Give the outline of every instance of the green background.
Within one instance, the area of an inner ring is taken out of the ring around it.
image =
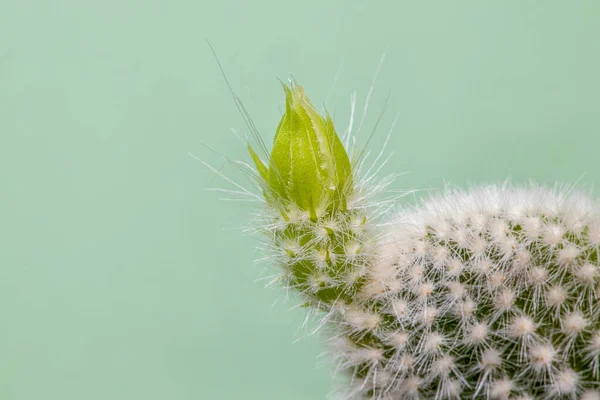
[[[204,189],[229,185],[188,154],[192,153],[242,183],[243,177],[202,145],[236,159],[247,159],[245,148],[230,130],[246,131],[205,39],[211,40],[235,91],[241,97],[266,141],[270,142],[282,108],[283,94],[277,78],[285,80],[291,72],[317,105],[326,102],[341,132],[347,125],[351,92],[357,91],[359,114],[381,55],[387,53],[373,95],[363,137],[370,131],[388,93],[392,96],[371,148],[379,150],[395,114],[399,117],[387,151],[395,154],[382,173],[410,172],[397,180],[393,189],[441,188],[445,181],[460,185],[504,180],[572,183],[580,179],[582,188],[600,182],[600,1],[295,1],[166,1],[0,0],[0,400],[187,399],[300,400],[326,398],[331,378],[327,368],[317,368],[317,356],[323,349],[317,336],[298,341],[303,312],[279,301],[282,291],[264,289],[259,277],[267,267],[255,264],[257,238],[241,233],[253,209],[250,203],[221,201],[221,194]]]

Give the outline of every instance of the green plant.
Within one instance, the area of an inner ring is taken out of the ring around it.
[[[600,211],[597,203],[583,194],[537,187],[487,186],[439,194],[418,206],[390,212],[387,204],[372,199],[386,184],[373,184],[373,176],[361,171],[361,154],[349,156],[328,115],[320,116],[298,85],[285,86],[286,110],[277,129],[271,154],[266,163],[249,147],[266,203],[264,231],[281,274],[280,281],[300,294],[308,306],[319,311],[329,339],[332,361],[350,377],[343,396],[361,399],[569,399],[600,400],[600,276],[598,254],[600,243]]]

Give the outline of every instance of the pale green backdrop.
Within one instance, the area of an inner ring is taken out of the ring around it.
[[[202,144],[234,158],[245,158],[245,148],[229,129],[245,130],[205,39],[212,42],[236,92],[240,95],[266,140],[270,141],[284,100],[277,78],[286,79],[291,72],[319,106],[326,101],[341,131],[347,123],[351,92],[357,90],[359,114],[382,53],[386,53],[364,128],[368,133],[388,93],[392,93],[372,148],[379,148],[396,113],[399,118],[388,148],[395,154],[383,173],[408,171],[393,188],[441,188],[446,181],[458,184],[498,181],[510,177],[516,182],[576,182],[585,187],[600,183],[600,3],[596,1],[368,1],[364,0],[274,1],[0,0],[0,400],[192,399],[291,400],[325,399],[331,378],[327,369],[315,367],[322,348],[316,336],[295,343],[303,313],[280,303],[272,305],[282,292],[265,290],[257,279],[265,267],[254,265],[256,239],[240,232],[253,208],[247,203],[220,201],[221,194],[204,190],[228,185],[187,153],[191,152],[220,169],[225,164]],[[233,168],[221,170],[241,181]]]

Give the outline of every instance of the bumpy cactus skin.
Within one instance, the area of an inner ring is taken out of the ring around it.
[[[299,86],[286,87],[287,105],[269,163],[263,164],[251,149],[270,215],[265,229],[282,272],[281,280],[301,294],[307,305],[319,311],[328,335],[333,362],[349,376],[342,398],[394,400],[407,399],[563,399],[600,400],[600,273],[598,255],[600,243],[600,207],[584,194],[535,187],[487,186],[467,191],[452,191],[429,199],[416,208],[404,209],[381,218],[355,165],[349,161],[329,118],[319,117]]]

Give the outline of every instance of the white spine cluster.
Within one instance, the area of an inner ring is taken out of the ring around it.
[[[598,260],[600,223],[600,207],[584,194],[537,188],[486,186],[469,191],[448,193],[426,201],[420,207],[399,212],[393,222],[384,224],[366,273],[368,280],[353,299],[351,307],[334,308],[331,329],[336,338],[347,337],[345,346],[334,349],[340,368],[351,371],[353,383],[347,398],[372,399],[595,399],[600,398],[600,269]]]
[[[339,369],[348,372],[351,382],[344,398],[389,400],[412,399],[586,399],[600,399],[600,270],[598,256],[600,241],[600,207],[584,194],[532,187],[486,186],[469,191],[448,193],[428,200],[418,207],[401,211],[390,221],[378,226],[360,202],[349,202],[348,210],[315,220],[299,218],[279,221],[272,230],[288,285],[299,290],[312,305],[324,312],[324,324],[331,335],[331,353]]]

